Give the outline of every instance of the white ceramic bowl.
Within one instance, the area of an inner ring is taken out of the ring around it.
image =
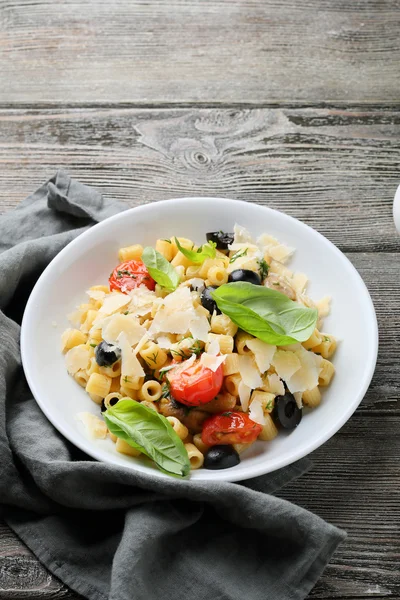
[[[375,311],[367,289],[355,268],[335,246],[314,230],[297,220],[274,210],[248,203],[217,198],[181,198],[138,207],[117,215],[99,224],[80,236],[57,255],[39,279],[29,299],[22,324],[21,343],[23,364],[30,387],[40,407],[51,422],[71,442],[96,459],[165,477],[155,466],[117,453],[111,440],[92,441],[86,438],[83,428],[76,420],[76,413],[86,410],[99,415],[99,408],[67,373],[60,349],[60,335],[69,324],[66,317],[85,297],[85,292],[91,285],[105,283],[118,260],[117,253],[119,247],[137,243],[153,246],[157,238],[175,235],[191,238],[199,244],[204,242],[206,231],[231,230],[236,222],[246,227],[256,236],[266,231],[297,250],[289,267],[306,273],[310,279],[308,293],[317,300],[327,294],[332,296],[332,314],[325,320],[324,330],[336,336],[340,341],[334,360],[337,373],[332,383],[324,392],[322,405],[305,415],[297,430],[281,434],[272,442],[257,442],[247,452],[238,466],[227,470],[213,471],[202,469],[191,473],[193,480],[242,480],[276,470],[305,456],[320,446],[336,433],[350,417],[364,396],[373,374],[377,358],[378,332]]]

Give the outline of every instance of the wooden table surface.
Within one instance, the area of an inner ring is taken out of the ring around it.
[[[377,309],[380,331],[380,349],[376,372],[369,390],[359,409],[339,433],[312,455],[314,469],[279,494],[347,530],[349,539],[340,547],[309,597],[315,599],[400,598],[400,410],[397,402],[400,385],[399,239],[392,222],[391,203],[400,178],[400,4],[398,0],[85,0],[0,0],[0,211],[10,210],[61,166],[83,182],[96,186],[105,196],[124,200],[132,206],[158,199],[199,194],[237,198],[277,208],[312,225],[344,251],[365,280]],[[5,525],[0,526],[0,600],[74,600],[78,598],[44,568]]]

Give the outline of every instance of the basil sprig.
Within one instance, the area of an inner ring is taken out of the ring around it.
[[[174,291],[179,284],[180,280],[179,274],[164,256],[151,247],[144,248],[141,259],[147,268],[151,277],[160,285],[170,291]]]
[[[307,340],[314,331],[318,316],[317,309],[306,308],[291,300],[284,294],[266,287],[243,282],[236,282],[222,285],[211,294],[221,312],[227,315],[240,328],[268,344],[279,345],[286,345]]]
[[[160,470],[168,474],[178,477],[185,477],[190,472],[190,463],[187,451],[183,443],[165,417],[136,401],[127,398],[122,400],[102,413],[109,431],[126,442],[131,446],[155,461]]]
[[[211,241],[207,243],[202,246],[196,251],[190,250],[183,247],[182,246],[177,238],[175,236],[175,242],[180,252],[187,258],[192,262],[196,264],[201,264],[208,258],[215,258],[216,254],[216,243]]]

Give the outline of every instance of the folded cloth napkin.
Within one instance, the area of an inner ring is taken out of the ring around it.
[[[20,321],[27,298],[40,273],[63,247],[93,224],[127,208],[124,204],[106,200],[96,191],[60,172],[14,210],[0,217],[0,419],[0,515],[47,568],[75,591],[92,600],[166,600],[200,600],[214,598],[221,600],[295,600],[305,598],[319,577],[345,533],[303,509],[270,494],[306,470],[309,461],[303,460],[277,472],[239,484],[167,480],[94,461],[64,439],[47,420],[33,398],[24,378],[19,348]]]

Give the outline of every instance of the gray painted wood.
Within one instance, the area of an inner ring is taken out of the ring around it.
[[[385,109],[176,109],[83,108],[58,110],[0,110],[0,209],[8,210],[62,166],[82,181],[95,185],[107,196],[127,201],[131,206],[160,199],[197,194],[238,198],[278,208],[316,228],[344,250],[399,250],[399,240],[393,224],[391,207],[400,172],[400,111]]]
[[[54,102],[173,103],[189,102],[266,103],[398,103],[400,78],[398,33],[400,21],[398,0],[308,0],[301,2],[289,0],[161,0],[150,2],[139,0],[121,0],[110,2],[102,0],[66,0],[54,3],[37,0],[0,0],[0,103]]]

